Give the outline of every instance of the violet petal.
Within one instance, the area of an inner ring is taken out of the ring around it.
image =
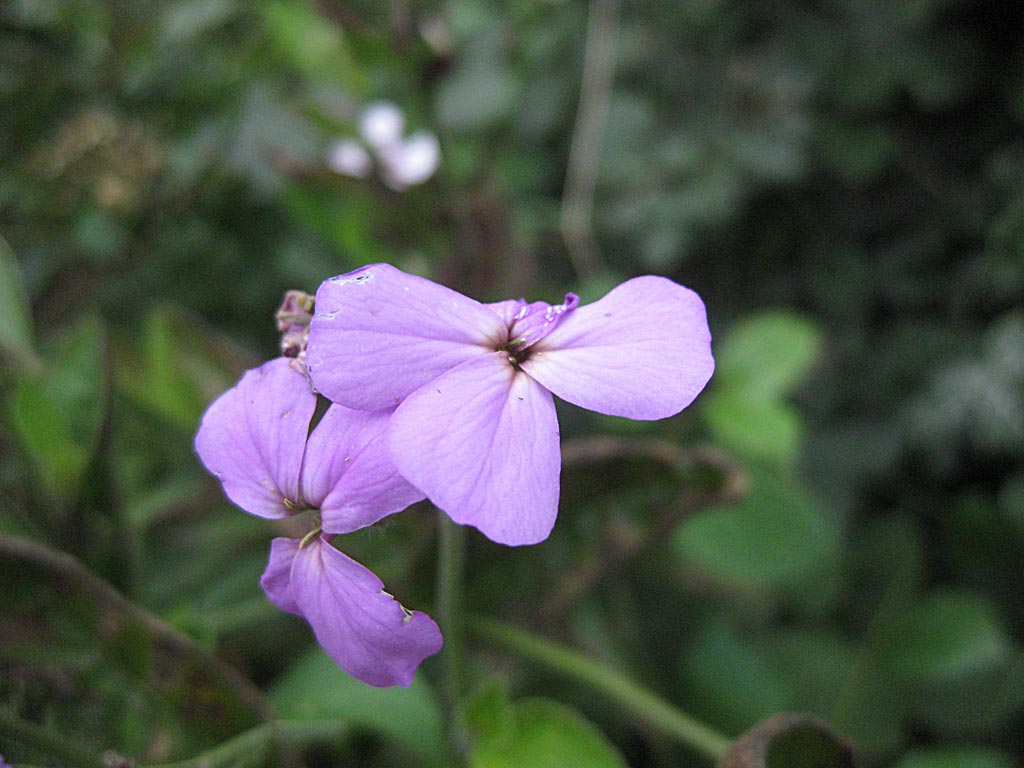
[[[593,304],[581,306],[566,315],[547,336],[531,348],[529,357],[522,362],[522,369],[556,395],[579,406],[605,414],[645,420],[665,418],[679,412],[693,401],[708,381],[714,369],[705,306],[696,293],[663,277],[645,276],[627,281]]]
[[[301,611],[293,595],[291,584],[291,572],[294,559],[299,550],[299,541],[287,538],[274,538],[271,543],[271,549],[268,564],[259,581],[269,600],[282,610],[292,613],[301,615]]]
[[[256,369],[246,372],[238,384],[223,394],[207,409],[196,437],[195,447],[205,467],[220,480],[229,499],[244,510],[264,518],[281,518],[292,513],[283,500],[299,500],[299,479],[308,427],[317,401],[305,377],[291,368],[287,359],[277,358]]]
[[[291,572],[291,588],[297,604],[314,631],[319,643],[331,657],[351,675],[373,686],[409,685],[422,659],[439,652],[443,642],[439,628],[429,616],[420,612],[409,612],[393,597],[384,591],[382,582],[370,571],[333,547],[321,537],[301,548],[295,555]]]
[[[403,509],[426,496],[401,476],[389,456],[384,438],[391,411],[366,412],[332,404],[311,434],[307,445],[302,477],[303,497],[319,509],[324,531],[331,534],[349,532],[372,524],[386,516]]]
[[[398,470],[456,522],[472,525],[496,542],[512,545],[534,544],[547,538],[557,515],[560,463],[558,426],[551,394],[511,365],[506,352],[495,352],[467,362],[435,379],[408,397],[392,416],[388,444]]]
[[[459,364],[504,343],[506,328],[495,313],[476,301],[426,279],[407,274],[387,264],[376,264],[325,281],[317,292],[316,311],[311,324],[306,361],[315,388],[335,403],[363,410],[377,410],[395,406],[418,387]]]

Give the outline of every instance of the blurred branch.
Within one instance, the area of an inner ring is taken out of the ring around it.
[[[615,63],[618,32],[617,20],[620,0],[592,0],[587,27],[580,97],[570,150],[563,193],[560,227],[569,256],[579,277],[584,280],[598,270],[601,265],[593,230],[593,210],[601,150],[602,136],[609,108]]]
[[[604,664],[551,641],[499,621],[478,618],[469,623],[469,627],[479,637],[502,646],[525,658],[529,659],[603,693],[648,725],[672,736],[715,761],[723,756],[731,743],[729,739]]]
[[[142,628],[151,642],[154,655],[152,662],[154,670],[162,664],[183,674],[190,673],[193,686],[202,684],[231,691],[247,719],[267,719],[269,712],[259,689],[238,671],[198,645],[194,639],[125,598],[107,582],[90,571],[81,561],[69,554],[32,540],[0,534],[0,560],[14,563],[18,572],[24,572],[26,565],[36,568],[60,585],[61,592],[68,601],[77,594],[86,595],[94,605],[106,631],[132,626]],[[156,687],[174,685],[174,680],[159,680],[154,678],[147,682]]]
[[[747,474],[725,454],[711,447],[684,448],[667,440],[599,437],[568,441],[563,448],[563,460],[566,465],[591,463],[627,457],[645,459],[662,463],[681,473],[703,468],[718,475],[719,481],[714,487],[688,487],[671,502],[656,511],[652,525],[642,532],[621,530],[621,526],[608,527],[600,556],[567,572],[539,609],[540,618],[547,620],[561,615],[598,581],[625,562],[665,540],[681,521],[697,511],[713,505],[731,502],[743,497],[747,493],[749,482]]]

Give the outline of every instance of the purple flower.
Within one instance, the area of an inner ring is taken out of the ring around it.
[[[386,411],[367,413],[332,404],[306,439],[317,402],[306,378],[291,367],[287,358],[278,358],[246,373],[238,384],[219,398],[206,411],[196,438],[196,449],[205,466],[220,480],[227,496],[242,509],[264,518],[280,518],[315,510],[320,526],[301,542],[283,538],[272,541],[270,561],[260,582],[271,601],[281,608],[306,618],[323,648],[350,674],[374,686],[409,685],[420,662],[440,649],[442,640],[438,626],[425,614],[408,611],[384,590],[378,577],[330,545],[330,537],[368,526],[424,497],[395,471],[382,439],[389,415]]]
[[[630,279],[593,304],[580,306],[572,293],[559,305],[511,300],[487,306],[430,281],[379,263],[324,282],[318,290],[307,350],[308,373],[319,392],[338,404],[369,411],[397,406],[386,435],[390,455],[401,474],[459,523],[474,525],[494,541],[512,545],[536,543],[548,537],[557,513],[560,465],[559,435],[552,393],[572,403],[601,413],[644,420],[668,417],[685,408],[704,387],[714,368],[704,304],[695,293],[665,278],[648,276]]]

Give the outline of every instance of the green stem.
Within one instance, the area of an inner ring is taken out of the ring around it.
[[[603,693],[648,724],[672,736],[716,762],[723,756],[731,743],[730,739],[676,708],[668,702],[601,663],[560,645],[499,621],[477,618],[470,621],[470,630],[479,637],[505,647],[520,655],[585,684]]]
[[[437,585],[439,618],[444,636],[444,647],[441,654],[442,676],[441,694],[447,717],[453,751],[458,755],[464,755],[467,744],[461,720],[461,705],[463,690],[463,578],[465,562],[465,528],[455,523],[445,513],[440,513],[440,534]]]

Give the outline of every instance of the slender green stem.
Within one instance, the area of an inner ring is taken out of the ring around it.
[[[479,618],[470,621],[470,631],[481,638],[505,647],[524,657],[577,680],[603,693],[648,724],[672,736],[715,761],[723,756],[731,743],[730,739],[690,716],[650,691],[641,687],[626,677],[597,661],[560,645],[499,621]]]
[[[458,755],[465,754],[466,740],[462,725],[460,708],[463,694],[463,577],[465,561],[465,528],[455,523],[443,513],[440,513],[440,534],[437,585],[439,617],[445,639],[441,657],[443,681],[441,687],[442,698],[447,716],[453,751]]]

